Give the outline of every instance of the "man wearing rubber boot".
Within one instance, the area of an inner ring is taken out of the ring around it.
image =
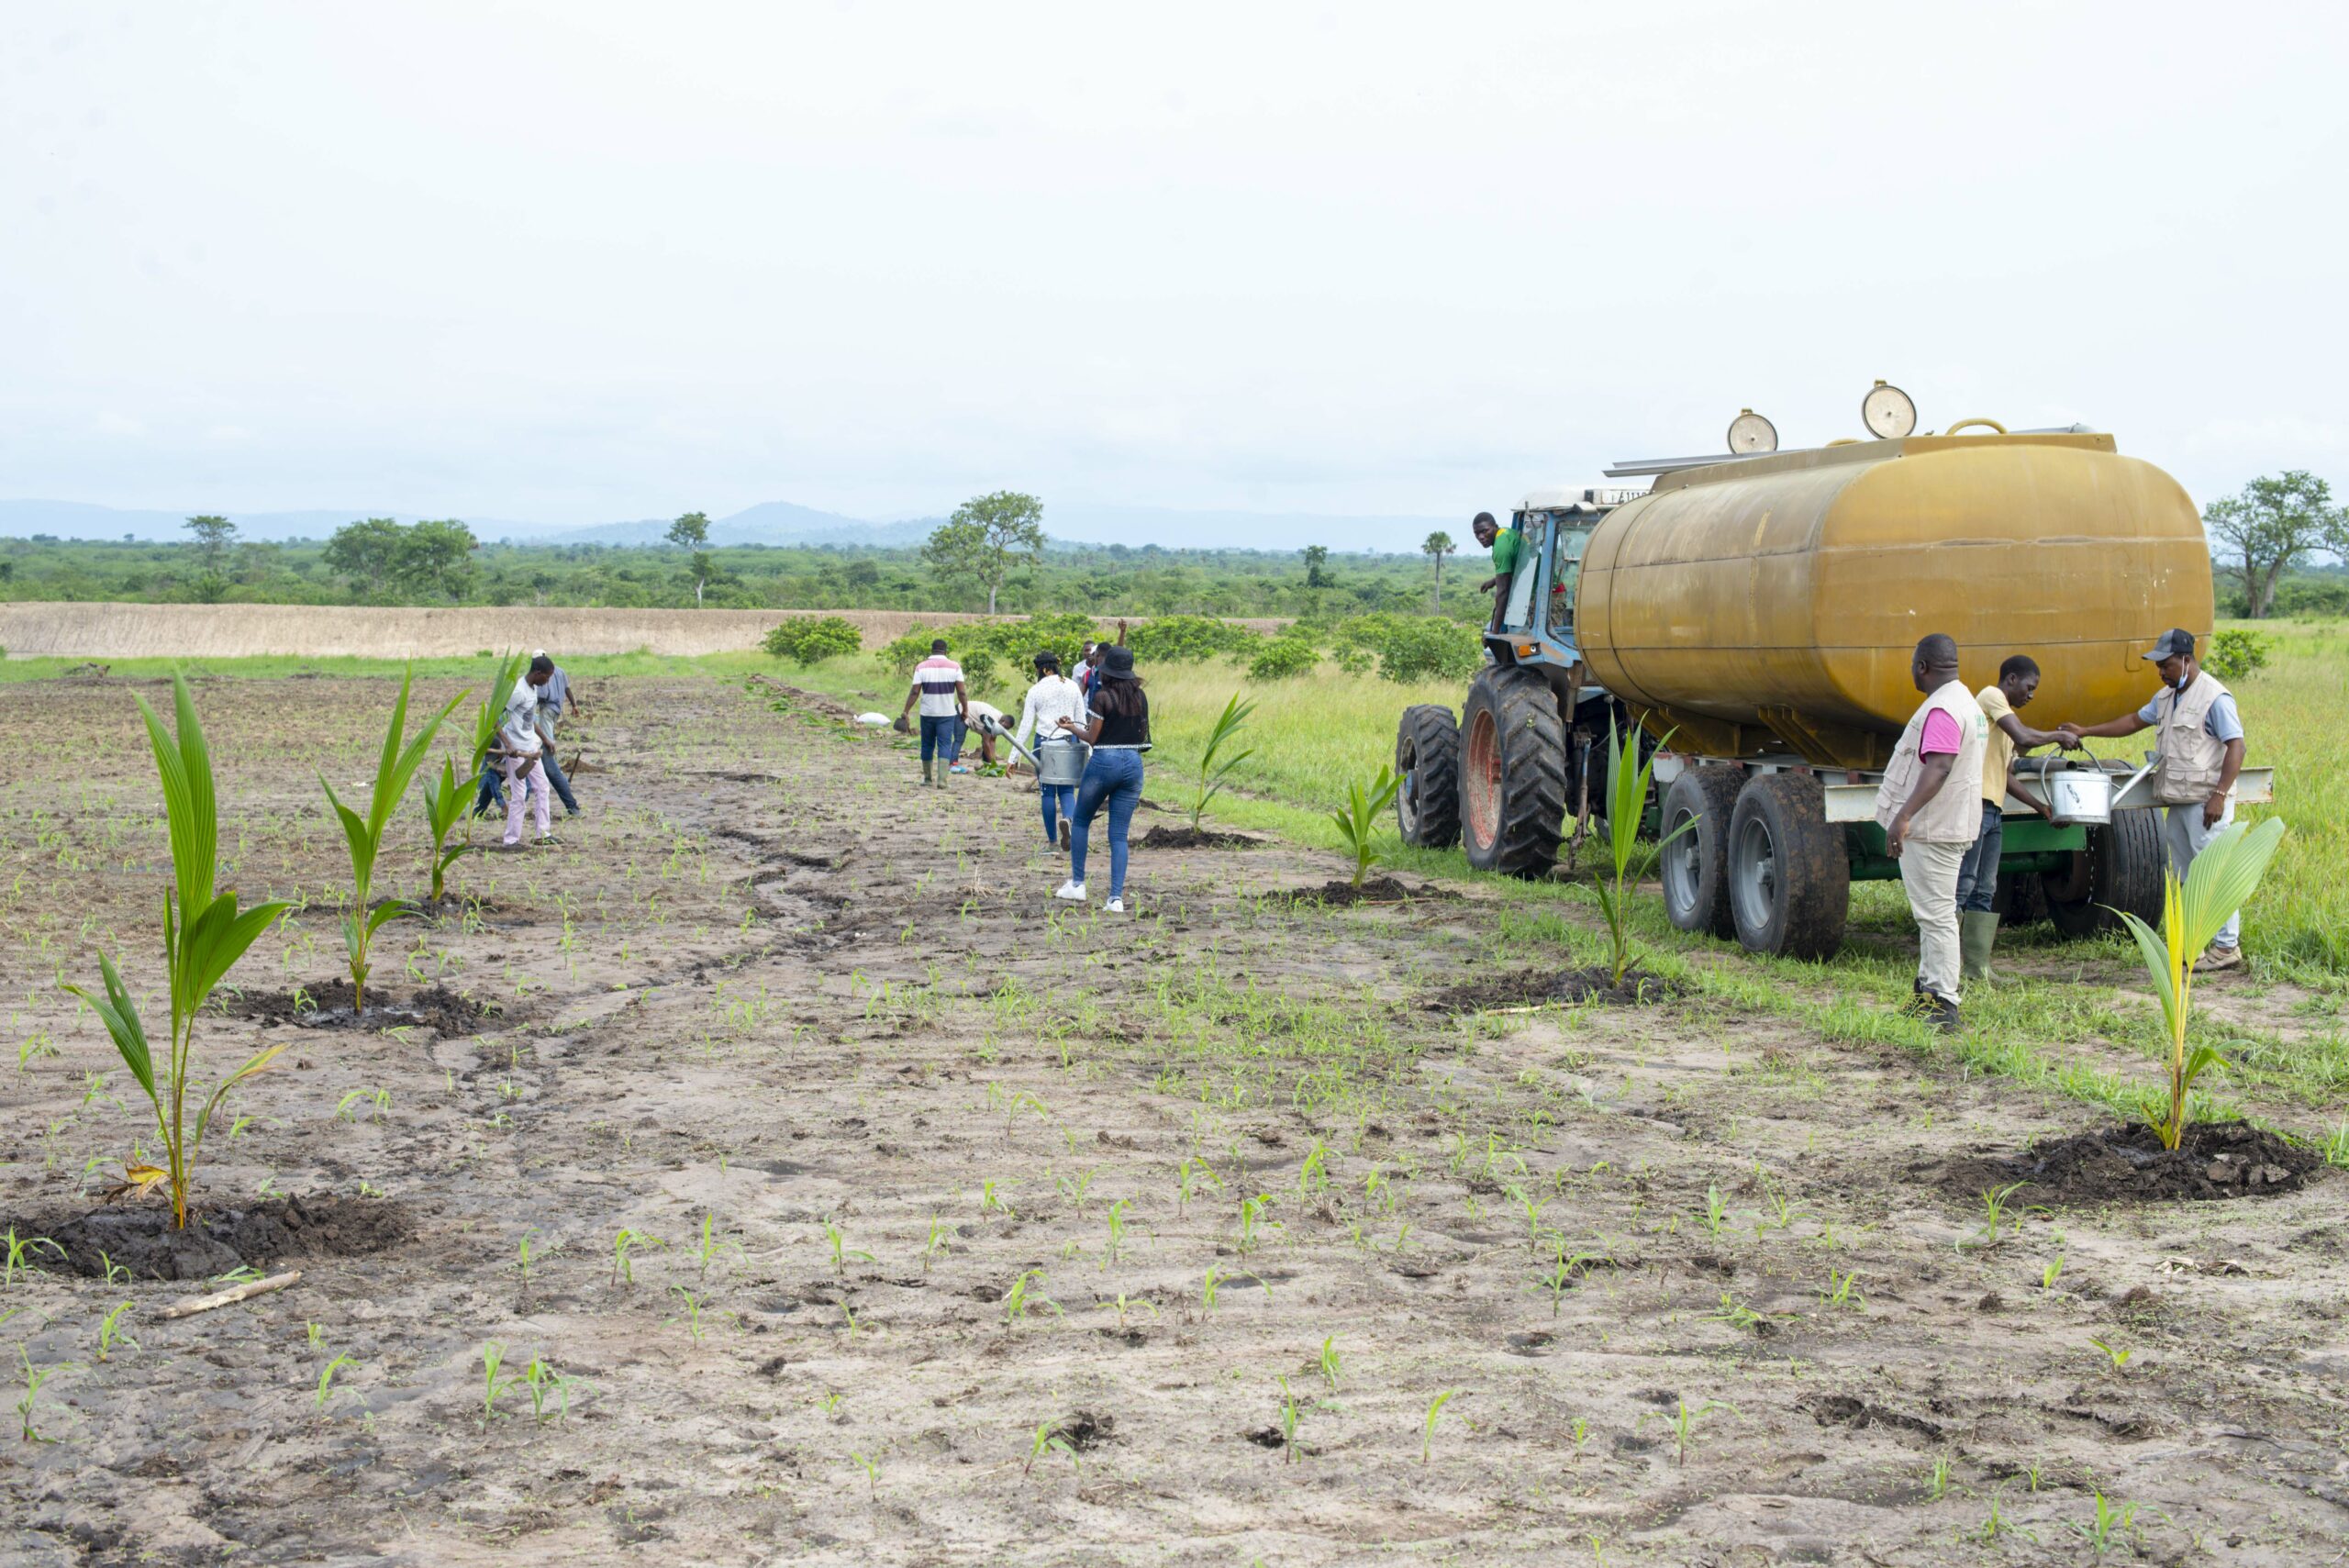
[[[2023,723],[2014,712],[2032,703],[2042,676],[2037,663],[2027,655],[2016,654],[2002,662],[1998,681],[1976,694],[1988,726],[1981,783],[1982,812],[1978,837],[1960,865],[1956,892],[1964,981],[1987,980],[1999,919],[1993,909],[2003,840],[2003,802],[2009,792],[2059,827],[2064,824],[2043,801],[2011,776],[2016,756],[2045,745],[2078,746],[2077,740],[2058,731],[2041,730]]]
[[[1980,784],[1988,726],[1977,700],[1958,678],[1958,651],[1953,638],[1936,633],[1920,640],[1912,658],[1912,683],[1926,696],[1899,738],[1878,794],[1877,823],[1886,830],[1887,853],[1898,862],[1920,935],[1919,1000],[1942,1030],[1954,1033],[1960,1028],[1961,965],[1956,893],[1958,868],[1980,832]]]
[[[2245,755],[2244,732],[2231,692],[2198,663],[2196,638],[2184,628],[2172,628],[2143,658],[2157,665],[2163,688],[2137,712],[2088,727],[2067,723],[2059,728],[2076,737],[2125,737],[2153,727],[2159,737],[2153,776],[2154,798],[2165,807],[2164,842],[2170,867],[2182,882],[2201,849],[2233,823],[2233,789]],[[2235,911],[2193,966],[2198,973],[2240,966],[2240,911]]]

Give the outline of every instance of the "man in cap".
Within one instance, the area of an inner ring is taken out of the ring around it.
[[[1956,888],[1960,866],[1980,834],[1980,784],[1989,727],[1978,701],[1958,677],[1958,648],[1948,635],[1932,633],[1920,641],[1912,657],[1912,683],[1925,696],[1898,741],[1878,793],[1877,822],[1886,830],[1887,853],[1896,860],[1920,937],[1917,995],[1941,1029],[1954,1034],[1960,1026],[1961,958]]]
[[[2058,728],[2072,737],[2122,738],[2151,728],[2157,731],[2156,764],[2151,776],[2154,800],[2165,808],[2163,839],[2170,865],[2182,882],[2201,849],[2233,823],[2233,789],[2245,755],[2244,731],[2232,693],[2199,664],[2195,635],[2183,628],[2172,628],[2141,657],[2156,665],[2163,686],[2142,708],[2094,726],[2065,723]],[[2240,966],[2240,911],[2232,913],[2194,967],[2199,973]]]

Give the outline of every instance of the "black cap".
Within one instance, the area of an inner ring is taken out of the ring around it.
[[[1104,657],[1102,671],[1103,677],[1109,680],[1130,680],[1135,678],[1133,654],[1130,649],[1122,645],[1113,645],[1108,647]]]
[[[2158,662],[2176,657],[2192,658],[2195,654],[2197,643],[2193,634],[2183,628],[2172,628],[2164,634],[2152,650],[2143,653],[2142,657],[2144,661]]]

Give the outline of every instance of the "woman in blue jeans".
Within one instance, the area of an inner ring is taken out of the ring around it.
[[[1085,724],[1063,717],[1059,728],[1082,735],[1094,748],[1077,791],[1069,880],[1054,895],[1059,898],[1081,903],[1086,899],[1085,867],[1089,829],[1094,817],[1107,807],[1112,884],[1105,911],[1124,913],[1123,890],[1129,858],[1129,828],[1143,787],[1142,753],[1150,749],[1148,704],[1129,648],[1112,645],[1104,655],[1089,702]]]

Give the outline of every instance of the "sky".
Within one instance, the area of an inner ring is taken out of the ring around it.
[[[1753,406],[1795,447],[1859,433],[1859,398],[1881,376],[1911,393],[1926,429],[1977,415],[2021,427],[2087,421],[2210,500],[2261,473],[2305,466],[2349,490],[2349,394],[2343,391],[2349,10],[2336,6],[1321,5],[429,4],[83,3],[0,7],[0,495],[178,509],[360,508],[576,525],[785,500],[866,517],[918,517],[1007,486],[1060,502],[1214,510],[1464,516],[1629,459],[1720,450],[1729,418]]]

